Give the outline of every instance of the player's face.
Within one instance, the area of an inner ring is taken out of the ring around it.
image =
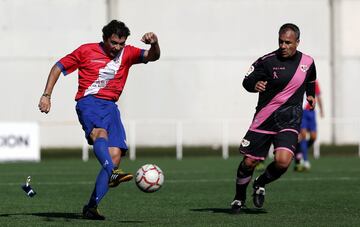
[[[113,35],[106,40],[104,40],[104,48],[106,53],[113,58],[117,56],[120,51],[124,48],[127,37],[118,37],[117,35],[113,34],[111,34]]]
[[[295,32],[291,30],[287,30],[287,31],[280,34],[279,37],[279,46],[280,52],[282,57],[287,58],[293,56],[296,52],[299,41],[296,37],[296,36]]]

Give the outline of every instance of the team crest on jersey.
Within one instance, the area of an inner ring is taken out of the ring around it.
[[[252,64],[248,71],[245,75],[245,76],[249,76],[254,70],[254,66]]]
[[[303,64],[305,65],[300,65],[300,67],[301,71],[306,72],[307,72],[308,68],[309,70],[308,65]]]
[[[243,147],[246,147],[250,145],[250,141],[249,141],[245,139],[243,139],[241,143],[242,148]]]

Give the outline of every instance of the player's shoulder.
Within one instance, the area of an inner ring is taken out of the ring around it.
[[[269,53],[268,53],[263,56],[258,59],[261,59],[263,61],[269,60],[275,58],[276,58],[276,52],[278,51],[274,50],[276,51],[273,51]]]
[[[298,51],[301,55],[303,57],[308,59],[312,62],[314,62],[314,58],[311,56],[307,54],[300,51]]]
[[[124,48],[125,51],[136,51],[141,49],[132,45],[126,45]]]
[[[276,51],[274,51],[269,53],[268,53],[259,58],[255,61],[253,65],[265,64],[266,63],[271,61],[277,57],[276,55]]]
[[[142,54],[144,50],[139,48],[132,45],[126,45],[123,50],[123,58],[131,58],[136,57],[141,55],[141,52]]]
[[[100,48],[100,43],[84,43],[86,44],[81,44],[79,47],[79,49],[89,49]]]

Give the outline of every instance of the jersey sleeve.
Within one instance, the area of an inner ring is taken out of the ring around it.
[[[135,64],[144,63],[148,63],[144,61],[144,56],[145,50],[132,46],[128,45],[130,46],[127,46],[128,51],[128,55],[129,61],[131,65]]]
[[[82,53],[82,47],[79,47],[71,53],[60,59],[56,64],[61,70],[64,75],[70,74],[71,73],[78,69],[81,61]]]
[[[315,97],[315,93],[316,75],[316,70],[315,63],[313,62],[310,67],[308,71],[308,78],[306,84],[306,94],[307,96],[311,96]]]
[[[266,76],[263,62],[260,59],[251,65],[251,66],[249,70],[246,74],[242,84],[245,89],[250,92],[256,92],[255,90],[255,86],[258,81],[265,80]]]

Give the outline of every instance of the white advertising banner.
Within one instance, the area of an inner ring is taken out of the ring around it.
[[[37,123],[33,122],[0,122],[0,162],[11,161],[40,161],[40,156],[39,133],[39,127]]]

